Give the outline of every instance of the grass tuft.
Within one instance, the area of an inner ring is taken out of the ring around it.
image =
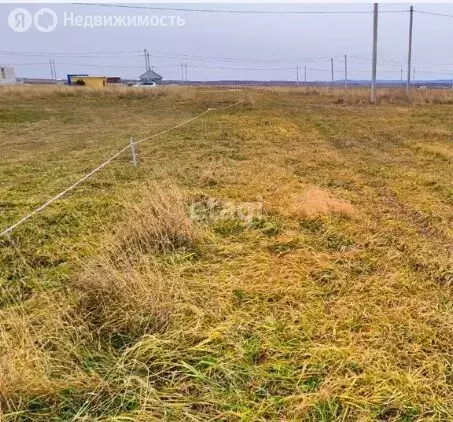
[[[115,237],[115,242],[120,244],[125,251],[133,250],[142,253],[156,252],[167,253],[174,252],[179,249],[185,249],[190,250],[194,245],[197,235],[195,227],[187,212],[185,198],[181,191],[173,185],[160,186],[156,184],[145,189],[139,204],[127,203],[125,212],[127,220]]]

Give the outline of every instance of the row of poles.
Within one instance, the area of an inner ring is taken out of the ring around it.
[[[296,69],[296,81],[298,86],[301,83],[306,84],[308,83],[307,74],[307,68],[305,65],[302,69],[304,70],[304,79],[302,83],[300,76],[301,67],[297,66]],[[344,54],[344,87],[347,88],[349,83],[348,72],[348,56]],[[335,82],[334,60],[335,59],[331,58],[330,62],[331,82],[332,86]],[[402,87],[404,85],[403,76],[404,71],[403,66],[400,66],[400,78],[401,82],[400,86]],[[415,76],[416,70],[414,66],[412,69],[412,76],[411,81],[414,82],[415,80]]]
[[[183,86],[188,79],[188,68],[187,63],[180,63],[181,76],[180,83]],[[150,64],[150,57],[149,53],[145,48],[144,52],[145,64],[146,71],[153,70],[153,69]]]
[[[303,69],[303,83],[306,84],[308,83],[307,72],[307,66],[302,67],[296,66],[296,76],[297,86],[302,82],[300,77]],[[180,63],[180,70],[181,74],[180,79],[180,84],[183,85],[188,79],[188,67],[187,63]],[[55,61],[51,59],[49,62],[50,67],[51,79],[53,83],[57,83],[57,74],[55,65]],[[344,54],[344,87],[347,88],[349,79],[348,78],[348,56]],[[145,66],[146,70],[151,70],[149,53],[145,49]],[[334,73],[334,60],[335,59],[331,58],[330,64],[331,72],[331,83],[333,84],[335,80]],[[415,73],[416,69],[412,67],[412,81],[416,80],[415,79]],[[401,66],[401,85],[403,85],[403,66]],[[408,81],[406,85],[409,94],[410,79],[408,76]],[[411,68],[408,66],[408,72],[411,72]]]
[[[372,59],[371,91],[371,103],[376,103],[377,62],[377,51],[378,29],[378,3],[374,3],[373,18],[373,36]],[[410,6],[409,15],[409,34],[408,57],[407,72],[406,91],[406,95],[409,96],[411,87],[411,70],[413,73],[413,79],[415,79],[415,67],[412,71],[411,64],[412,66],[412,48],[413,26],[413,6]],[[344,83],[345,89],[348,85],[348,68],[347,55],[344,55]],[[330,62],[331,66],[331,83],[334,84],[334,60],[332,57]],[[299,67],[296,67],[296,79],[298,85],[299,83]],[[307,68],[305,65],[304,70],[304,80],[307,84]],[[401,67],[401,85],[403,85],[403,67]]]
[[[371,95],[371,102],[376,103],[376,88],[377,66],[377,49],[378,27],[378,3],[374,3],[373,20],[373,38],[372,61]],[[412,42],[413,34],[413,6],[410,6],[409,15],[409,34],[408,57],[407,71],[406,92],[407,96],[410,96],[411,82]],[[188,79],[188,68],[187,63],[181,63],[181,84],[184,84]],[[346,88],[348,85],[348,75],[347,54],[344,57],[344,71],[345,73],[344,84]],[[55,63],[54,59],[49,61],[52,79],[55,82],[57,78],[56,73]],[[146,49],[144,50],[145,66],[147,71],[152,69],[150,62],[150,56]],[[331,72],[332,84],[334,81],[334,61],[331,57]],[[305,65],[304,70],[304,82],[307,83],[307,68]],[[297,67],[296,72],[297,84],[299,84],[299,67]],[[401,81],[403,71],[401,67]]]
[[[374,103],[376,102],[376,86],[377,64],[377,48],[378,26],[378,3],[374,3],[373,24],[373,39],[372,62],[372,71],[371,94],[371,102]],[[411,87],[411,75],[412,53],[413,24],[413,13],[414,11],[413,6],[410,6],[409,15],[409,31],[408,54],[407,74],[406,91],[406,95],[409,96]]]
[[[373,36],[372,59],[371,91],[371,102],[376,103],[377,62],[377,52],[378,30],[378,14],[379,10],[378,3],[374,3],[373,12]],[[413,26],[413,17],[414,11],[413,6],[410,6],[409,15],[409,36],[408,57],[407,72],[406,93],[408,97],[410,95],[411,81],[412,48]],[[347,54],[344,57],[344,86],[348,87],[348,71]],[[181,85],[187,80],[187,63],[181,63]],[[331,76],[332,84],[334,81],[334,61],[331,57]],[[307,67],[304,65],[304,83],[307,84]],[[300,80],[299,75],[299,68],[297,65],[296,70],[296,79],[298,85]],[[403,82],[403,70],[401,67],[401,82]],[[149,64],[149,56],[145,52],[145,58],[146,56]],[[415,78],[415,68],[414,70],[414,80]]]

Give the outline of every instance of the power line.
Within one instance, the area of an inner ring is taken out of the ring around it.
[[[193,55],[173,53],[161,54],[162,53],[151,52],[152,57],[172,59],[181,59],[195,61],[208,61],[215,60],[221,62],[234,62],[267,63],[282,63],[311,62],[328,61],[331,57],[311,57],[288,59],[281,58],[269,59],[262,59],[240,58],[230,57],[208,56]],[[64,52],[26,52],[4,51],[0,51],[0,55],[11,56],[38,57],[47,57],[51,56],[66,57],[83,58],[100,57],[106,58],[111,57],[118,57],[119,53],[108,52],[104,53],[100,52],[74,53]],[[139,50],[132,50],[134,51],[122,52],[129,56],[143,57],[143,51]]]
[[[434,12],[425,11],[417,10],[414,9],[414,13],[415,12],[419,14],[424,14],[429,15],[442,17],[453,18],[453,15],[449,14]]]
[[[94,58],[92,57],[101,58],[114,58],[120,56],[120,54],[113,54],[111,53],[105,54],[101,52],[97,53],[91,53],[93,54],[87,53],[83,54],[77,53],[53,52],[20,52],[4,51],[0,51],[0,55],[7,56],[33,57],[47,57],[51,56],[60,57],[88,58]],[[137,57],[143,54],[133,53],[135,54],[128,54],[124,57],[136,56]]]
[[[324,10],[306,11],[296,10],[298,11],[279,10],[275,11],[269,10],[252,10],[230,9],[209,9],[199,8],[195,9],[179,7],[144,6],[138,6],[114,4],[90,3],[72,3],[76,5],[119,8],[152,10],[163,11],[194,12],[209,13],[222,13],[245,14],[265,14],[269,15],[276,14],[314,15],[321,15],[325,14],[330,15],[367,14],[372,15],[373,11],[360,10],[342,11]],[[414,8],[414,12],[429,15],[442,17],[453,18],[453,14],[416,10]],[[410,10],[380,10],[378,14],[393,14],[406,13]]]
[[[400,66],[401,64],[391,60],[385,60],[379,59],[379,62],[382,63],[394,66]],[[367,58],[359,56],[352,55],[349,57],[355,58],[362,61],[362,62],[371,63],[372,61],[372,59]]]
[[[190,67],[196,69],[211,69],[233,71],[277,71],[294,70],[294,67],[263,67],[259,68],[239,67],[213,66],[197,65],[190,64]],[[55,63],[61,66],[86,67],[111,68],[123,68],[140,69],[144,66],[139,64],[135,65],[110,65],[87,63],[59,62],[55,61]],[[8,65],[15,66],[48,66],[49,62],[34,62],[30,63],[8,63]],[[318,72],[331,72],[330,67],[323,68],[306,66],[305,69]],[[165,68],[179,68],[182,64],[174,64],[170,65],[162,64],[154,64],[154,67],[158,69]],[[348,72],[357,73],[369,73],[369,70],[348,68]],[[380,73],[397,73],[397,70],[380,70]]]
[[[203,65],[188,63],[191,68],[198,69],[230,70],[233,71],[273,71],[294,70],[293,66],[256,67],[243,67],[215,65]],[[97,67],[102,68],[143,68],[143,64],[112,64],[90,63],[69,62],[61,61],[55,61],[55,64],[66,66]],[[419,71],[428,72],[435,69],[437,67],[453,67],[453,64],[423,64],[413,63],[418,68],[427,69]],[[15,66],[48,66],[49,62],[44,61],[42,62],[37,62],[17,63],[9,62],[8,65]],[[395,70],[383,69],[381,68],[388,65],[382,65],[378,63],[379,73],[398,73],[402,65],[395,65]],[[330,66],[327,62],[325,68],[318,67],[304,66],[309,70],[320,72],[331,72]],[[160,68],[176,68],[180,67],[180,63],[176,63],[170,64],[155,63],[153,67]],[[360,63],[352,62],[348,60],[348,70],[355,73],[368,73],[368,70],[357,68],[350,68],[349,64],[364,64]]]
[[[437,63],[423,64],[415,61],[414,65],[418,67],[453,67],[453,63]],[[383,60],[379,59],[378,66],[392,66],[399,67],[404,64],[388,60]],[[358,64],[371,63],[371,60],[369,59],[357,56],[349,56],[361,60],[361,62],[353,62],[351,63]]]
[[[25,51],[21,52],[15,51],[0,51],[0,54],[11,55],[63,55],[70,54],[76,56],[94,55],[97,56],[100,54],[109,54],[113,55],[124,54],[133,54],[131,53],[137,54],[143,51],[139,50],[133,50],[111,51],[107,51],[103,50],[103,51],[76,52],[60,52],[38,51]]]
[[[294,63],[303,62],[307,63],[330,62],[331,57],[323,56],[305,57],[290,59],[279,58],[271,59],[256,59],[232,57],[210,56],[203,56],[188,54],[169,53],[165,55],[157,53],[147,50],[152,57],[173,60],[183,59],[190,62],[199,61],[235,62],[254,63]],[[87,58],[117,58],[119,54],[111,54],[115,52],[108,52],[102,56],[102,52],[77,52],[73,53],[65,52],[26,52],[0,51],[0,56],[27,57],[34,57]],[[419,67],[452,67],[453,63],[423,63],[417,62],[413,64]],[[400,67],[403,63],[388,59],[379,59],[378,66],[389,66]],[[356,59],[359,61],[348,61],[352,64],[363,64],[372,62],[371,58],[355,55],[349,55],[350,58]],[[130,51],[124,51],[121,53],[127,53],[126,56],[143,57],[143,50],[132,50]],[[336,59],[343,59],[344,55],[331,56]]]
[[[322,10],[314,11],[296,11],[280,10],[276,11],[268,10],[252,10],[230,9],[207,9],[199,8],[195,9],[179,7],[144,6],[137,6],[116,4],[88,3],[72,3],[76,5],[88,6],[109,7],[117,8],[155,10],[167,11],[188,12],[215,13],[253,14],[295,14],[299,15],[330,14],[372,14],[372,11],[357,10],[353,11],[320,11]],[[394,11],[382,11],[379,13],[404,13],[408,10],[396,10]]]
[[[294,66],[274,67],[249,68],[221,66],[209,66],[197,64],[191,64],[192,67],[220,69],[234,69],[239,70],[246,69],[255,70],[253,69],[264,70],[294,69]],[[141,65],[106,64],[75,63],[70,62],[58,62],[58,64],[79,66],[106,67],[144,67]],[[429,64],[425,63],[416,62],[412,63],[419,68],[428,68],[453,67],[453,63],[433,63]],[[362,65],[371,63],[371,60],[357,56],[350,55],[348,58],[348,64]],[[378,67],[382,69],[384,67],[392,67],[399,68],[404,64],[385,60],[378,59]],[[7,64],[19,66],[36,65],[48,64],[48,62],[28,62],[26,63],[9,63]],[[154,66],[161,67],[172,67],[179,66],[179,62],[174,64],[159,64]],[[322,71],[327,69],[322,69],[314,67],[307,67],[311,70],[318,70]],[[74,56],[74,58],[95,58],[93,57],[88,57]],[[349,57],[357,58],[360,61],[349,60]],[[47,57],[52,56],[53,53],[49,53],[49,56],[45,55],[38,57]],[[330,58],[327,60],[318,60],[321,62],[330,62]],[[332,57],[336,58],[345,57],[344,56],[337,55]],[[291,63],[293,62],[282,60],[281,63]],[[276,60],[268,63],[280,63],[280,61]],[[191,62],[194,60],[190,58],[186,61]],[[143,57],[143,53],[137,56],[138,57]],[[153,54],[151,55],[154,57],[161,58]],[[58,56],[62,58],[70,56]],[[256,63],[260,63],[262,62],[257,60]],[[359,72],[363,70],[355,70]],[[369,72],[364,70],[362,72]],[[379,70],[382,72],[386,70]],[[392,72],[389,69],[388,72]]]

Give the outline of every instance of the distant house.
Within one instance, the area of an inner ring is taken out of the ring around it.
[[[0,64],[0,85],[16,84],[16,77],[15,70],[13,67],[1,66]]]
[[[149,69],[139,77],[140,81],[146,83],[152,82],[159,83],[162,81],[163,77],[154,71],[150,69]]]

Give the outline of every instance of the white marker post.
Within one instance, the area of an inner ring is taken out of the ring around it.
[[[136,153],[135,148],[135,142],[133,138],[131,137],[129,140],[130,147],[132,159],[132,164],[133,162],[134,167],[138,167],[138,162]]]

